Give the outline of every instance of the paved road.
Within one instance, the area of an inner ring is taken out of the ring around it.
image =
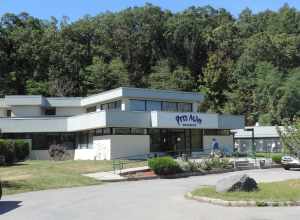
[[[171,180],[153,180],[132,182],[114,183],[97,186],[52,190],[28,193],[4,197],[2,202],[0,202],[0,220],[17,220],[21,219],[32,220],[56,220],[60,219],[69,220],[120,220],[124,219],[137,220],[215,220],[223,219],[237,220],[252,219],[250,220],[283,219],[296,220],[300,219],[300,207],[283,207],[253,208],[221,207],[185,199],[183,194],[200,185],[214,185],[216,181],[225,176],[232,175],[232,173],[186,178]],[[300,178],[300,171],[286,171],[282,169],[272,169],[268,170],[240,171],[247,174],[259,181],[276,181],[280,180]]]

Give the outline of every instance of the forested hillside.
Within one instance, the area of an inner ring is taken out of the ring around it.
[[[106,12],[94,17],[87,16],[75,22],[70,22],[65,18],[59,22],[54,18],[45,21],[25,13],[19,14],[6,14],[1,17],[0,30],[0,96],[11,94],[42,94],[46,96],[84,96],[120,86],[128,86],[204,92],[207,97],[206,101],[200,110],[245,115],[250,126],[258,121],[264,124],[279,124],[284,120],[293,121],[300,113],[300,11],[285,5],[277,12],[270,11],[254,14],[248,9],[243,10],[239,17],[235,19],[227,10],[208,7],[192,7],[178,13],[174,13],[149,4],[143,7],[131,8],[115,13]]]

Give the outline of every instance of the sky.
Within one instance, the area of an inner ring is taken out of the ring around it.
[[[96,15],[102,12],[110,11],[115,12],[133,6],[142,6],[147,2],[175,12],[181,11],[191,6],[201,6],[210,5],[216,8],[224,8],[231,12],[236,17],[244,9],[248,7],[255,13],[266,9],[277,10],[285,3],[287,3],[291,6],[295,7],[300,10],[300,0],[146,0],[148,1],[140,0],[0,0],[0,16],[8,12],[18,14],[21,12],[27,12],[31,15],[43,19],[48,19],[53,16],[59,19],[65,16],[69,17],[72,22],[88,14],[91,15]]]

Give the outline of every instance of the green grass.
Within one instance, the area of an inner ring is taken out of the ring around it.
[[[83,176],[80,174],[107,171],[112,170],[112,161],[62,161],[58,162],[45,160],[41,161],[36,160],[34,161],[27,161],[13,165],[13,166],[0,167],[0,179],[4,186],[4,194],[13,194],[23,192],[42,190],[49,189],[69,187],[84,186],[99,184],[102,182],[95,179]],[[147,162],[136,162],[138,163],[127,164],[126,168],[132,167],[145,166]]]
[[[281,153],[264,153],[258,152],[257,154],[256,152],[256,157],[260,157],[271,158],[274,156],[282,156],[285,154]]]
[[[193,194],[191,195],[208,197],[221,199],[229,201],[236,201],[240,200],[249,201],[255,201],[259,202],[266,201],[276,201],[280,202],[287,201],[300,201],[300,180],[299,179],[295,180],[291,180],[278,182],[266,183],[258,183],[259,190],[252,192],[232,192],[220,193],[216,192],[214,187],[205,187],[197,189],[191,193]]]

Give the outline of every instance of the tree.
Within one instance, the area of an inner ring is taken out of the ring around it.
[[[163,61],[153,68],[153,72],[150,74],[149,79],[149,84],[151,88],[160,89],[169,89],[173,90],[190,91],[195,87],[196,82],[193,81],[193,78],[190,71],[185,68],[181,67],[182,66],[176,67],[172,72],[167,60],[163,60]]]
[[[277,127],[277,131],[279,134],[282,142],[285,148],[289,153],[299,156],[300,150],[300,121],[298,120],[293,123],[286,123],[282,130],[278,125]]]
[[[202,106],[202,110],[208,110],[218,112],[222,112],[224,105],[227,100],[226,91],[230,89],[229,86],[231,79],[231,73],[233,65],[233,60],[229,59],[222,53],[216,53],[211,55],[210,56],[207,65],[203,71],[203,75],[200,86],[200,91],[206,95],[206,99]]]
[[[110,63],[106,63],[102,60],[98,58],[95,58],[92,65],[87,67],[83,74],[85,87],[87,87],[87,94],[93,94],[97,93],[122,86],[128,86],[129,83],[127,71],[123,63],[120,59],[113,59]]]
[[[283,95],[279,101],[278,106],[279,110],[281,114],[281,118],[284,119],[288,120],[289,122],[293,122],[297,118],[300,116],[300,89],[299,91],[300,85],[300,69],[296,67],[296,69],[291,70],[288,77],[284,83],[283,88]]]

